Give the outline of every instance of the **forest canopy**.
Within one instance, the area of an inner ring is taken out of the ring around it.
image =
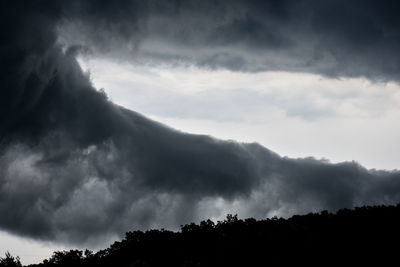
[[[345,260],[356,263],[379,261],[380,263],[396,258],[397,248],[396,244],[400,237],[400,203],[396,206],[367,206],[350,209],[342,209],[334,213],[326,211],[304,215],[297,215],[287,219],[274,217],[262,220],[256,220],[252,218],[240,219],[235,215],[228,214],[225,220],[216,222],[209,220],[202,221],[198,224],[192,223],[181,226],[181,230],[177,232],[166,230],[131,231],[126,233],[125,238],[112,244],[109,248],[94,253],[88,250],[55,251],[52,257],[39,264],[28,265],[32,267],[73,266],[215,266],[240,266],[283,265],[293,263],[301,263],[316,264],[327,261],[331,263],[340,263]],[[21,266],[18,257],[14,258],[8,252],[5,258],[1,259],[0,266]]]

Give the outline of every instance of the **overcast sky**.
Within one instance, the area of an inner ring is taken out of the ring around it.
[[[400,127],[397,122],[400,118],[400,86],[394,82],[372,82],[365,78],[331,78],[309,73],[292,73],[280,71],[249,73],[203,69],[194,66],[188,67],[156,67],[140,66],[107,59],[86,57],[78,59],[83,69],[90,72],[90,77],[96,88],[103,88],[113,102],[139,112],[173,127],[187,132],[212,135],[219,138],[250,142],[258,142],[283,156],[294,157],[312,157],[328,159],[333,162],[350,161],[355,160],[368,168],[387,169],[398,169],[400,160]]]
[[[2,35],[0,50],[0,202],[0,248],[21,256],[24,263],[39,261],[53,250],[73,247],[98,249],[123,236],[126,231],[135,229],[164,228],[176,230],[183,224],[208,218],[221,219],[228,213],[257,218],[282,216],[365,205],[394,204],[400,200],[399,144],[400,94],[400,31],[399,4],[395,1],[321,1],[313,0],[291,1],[223,0],[187,1],[129,0],[109,1],[41,1],[5,1],[0,8],[0,31]]]

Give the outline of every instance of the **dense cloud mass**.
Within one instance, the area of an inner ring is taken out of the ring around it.
[[[65,9],[65,18],[59,27],[60,39],[66,44],[86,47],[95,54],[134,60],[138,63],[155,64],[165,63],[186,64],[196,64],[203,67],[248,71],[278,70],[315,73],[335,77],[365,77],[376,80],[397,80],[400,67],[400,20],[398,14],[400,4],[396,1],[358,0],[347,1],[289,0],[276,1],[240,0],[201,1],[189,0],[183,1],[175,0],[163,1],[152,0],[148,1],[119,1],[115,2],[87,1],[83,3],[74,1]]]
[[[388,2],[383,6],[374,1],[365,1],[362,9],[356,0],[350,4],[339,1],[320,3],[316,1],[136,1],[2,1],[0,12],[0,31],[2,36],[0,49],[0,228],[21,235],[64,242],[83,243],[122,233],[133,228],[165,227],[176,228],[181,224],[207,217],[218,217],[229,211],[244,216],[263,217],[277,214],[283,216],[324,209],[331,210],[365,204],[390,204],[400,201],[400,172],[366,170],[355,162],[335,164],[310,158],[304,159],[283,158],[259,145],[217,140],[205,135],[191,135],[176,131],[110,102],[105,94],[92,86],[89,78],[80,68],[75,57],[79,47],[115,54],[132,52],[132,60],[160,61],[180,60],[212,67],[224,67],[241,70],[276,69],[317,72],[329,75],[364,76],[380,79],[397,79],[398,20],[395,14],[394,2]]]

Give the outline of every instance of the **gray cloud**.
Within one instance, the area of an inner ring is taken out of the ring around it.
[[[66,44],[77,44],[89,46],[94,53],[149,64],[169,63],[182,64],[196,64],[204,67],[248,71],[278,70],[315,73],[335,77],[357,77],[362,76],[375,80],[398,80],[399,66],[400,27],[397,12],[399,5],[396,1],[381,2],[376,0],[360,1],[316,1],[312,0],[296,1],[252,1],[246,0],[222,1],[156,1],[120,1],[112,4],[94,1],[82,3],[76,2],[65,8],[66,18],[59,28],[62,42]]]
[[[193,12],[192,20],[200,19],[199,15],[204,13],[205,19],[227,8],[226,15],[220,17],[233,22],[231,10],[221,2],[213,9],[213,3],[207,1],[200,5],[189,2],[176,10],[157,5],[142,7],[131,1],[123,10],[118,4],[94,5],[72,1],[72,7],[61,6],[58,1],[44,1],[24,3],[6,1],[1,8],[0,24],[3,41],[0,52],[1,61],[0,78],[2,85],[0,98],[0,228],[17,234],[42,239],[76,243],[94,242],[136,228],[161,227],[175,228],[181,224],[204,217],[236,210],[247,216],[263,217],[275,212],[287,216],[294,213],[323,209],[334,209],[364,204],[393,203],[399,201],[400,172],[370,171],[353,162],[337,164],[311,159],[295,159],[283,158],[259,145],[217,140],[208,136],[181,133],[110,102],[105,94],[95,90],[75,59],[75,52],[58,44],[56,27],[60,18],[94,22],[87,27],[94,27],[96,21],[102,18],[100,37],[107,31],[112,37],[116,26],[121,34],[126,26],[129,34],[131,25],[139,25],[143,17],[136,14],[143,8],[145,17],[152,17],[152,10],[168,18],[178,14],[186,19]],[[279,4],[264,7],[275,11],[270,16],[277,22],[291,16],[286,7]],[[294,45],[278,35],[269,46],[278,48]],[[258,21],[244,16],[248,21],[237,28],[258,30]],[[227,35],[234,44],[238,38],[236,31]],[[257,37],[260,45],[270,39],[267,35]],[[185,45],[191,42],[195,32],[189,31]],[[254,10],[256,17],[264,14],[261,8]],[[222,199],[226,206],[213,206]],[[229,24],[221,24],[224,33]],[[249,10],[256,4],[249,1]],[[117,24],[126,17],[127,23]],[[259,45],[254,44],[254,50],[260,50]],[[246,38],[243,42],[251,42],[251,37]],[[224,39],[215,41],[224,44]],[[210,46],[220,46],[211,42]],[[115,32],[118,41],[120,36]]]

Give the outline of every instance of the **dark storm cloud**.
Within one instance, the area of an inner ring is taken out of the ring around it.
[[[135,42],[138,48],[146,38],[163,40],[177,51],[189,51],[189,44],[194,46],[192,60],[200,62],[225,45],[230,46],[214,58],[217,66],[223,61],[241,69],[248,58],[240,60],[242,49],[248,46],[262,54],[266,46],[273,51],[298,51],[292,47],[301,46],[280,32],[292,31],[295,23],[291,23],[297,16],[288,2],[234,2],[229,6],[222,2],[175,2],[131,1],[102,4],[92,1],[85,2],[47,1],[3,1],[1,5],[0,27],[2,39],[0,49],[1,68],[0,115],[0,228],[17,234],[43,239],[77,243],[98,241],[105,237],[122,234],[131,228],[172,227],[202,218],[236,210],[247,216],[261,217],[276,213],[284,215],[322,209],[334,209],[364,204],[394,203],[399,201],[400,183],[400,172],[369,171],[355,163],[332,164],[314,159],[293,159],[283,158],[259,145],[217,140],[208,136],[181,133],[110,102],[105,94],[95,89],[78,65],[75,55],[83,46],[64,47],[57,41],[68,23],[82,26],[90,45],[87,49],[111,49]],[[378,67],[364,65],[376,76],[390,77]],[[349,42],[338,30],[336,41],[342,38]],[[167,58],[171,56],[160,50],[160,56]],[[158,26],[162,24],[166,25],[165,31]],[[247,33],[240,39],[240,31]],[[283,24],[277,32],[274,27]],[[364,50],[374,49],[372,44]],[[150,36],[157,29],[159,34]],[[267,35],[260,34],[266,28]],[[273,28],[270,20],[277,23]],[[178,23],[187,21],[187,26]],[[195,31],[200,34],[195,40]],[[231,52],[239,58],[232,57]]]
[[[356,77],[363,76],[375,80],[398,80],[400,65],[400,20],[397,14],[400,9],[398,1],[355,0],[351,1],[320,1],[314,0],[292,1],[246,1],[242,0],[224,1],[157,1],[115,1],[111,3],[100,1],[73,2],[65,10],[65,19],[59,28],[61,40],[66,44],[77,44],[86,45],[99,55],[117,57],[147,64],[172,63],[196,64],[201,66],[213,68],[227,68],[232,70],[251,71],[278,70],[308,72],[337,77]]]

